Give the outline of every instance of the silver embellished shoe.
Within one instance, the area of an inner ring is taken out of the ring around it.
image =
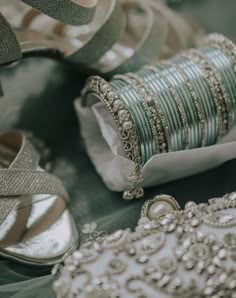
[[[70,253],[75,249],[78,243],[78,235],[75,223],[67,207],[68,196],[60,180],[56,177],[42,170],[39,166],[39,156],[25,136],[19,131],[11,131],[0,135],[0,255],[22,262],[34,265],[50,265],[61,261],[65,253]]]

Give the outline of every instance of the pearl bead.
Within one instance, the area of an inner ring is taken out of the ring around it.
[[[157,218],[166,214],[173,211],[174,210],[172,206],[168,203],[164,201],[157,201],[159,202],[154,202],[150,207],[148,211],[148,217],[152,220],[157,219]]]
[[[133,125],[131,121],[126,121],[125,123],[124,121],[123,128],[124,130],[128,130],[132,129]]]

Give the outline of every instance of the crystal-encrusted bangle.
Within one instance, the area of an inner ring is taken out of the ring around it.
[[[216,142],[218,135],[218,123],[217,112],[214,99],[210,87],[204,77],[204,69],[202,72],[202,68],[193,61],[187,57],[180,56],[175,59],[178,59],[180,67],[184,68],[186,74],[191,81],[198,95],[204,112],[206,123],[206,146],[212,145]]]
[[[226,134],[228,125],[228,116],[226,112],[225,98],[225,94],[223,90],[221,80],[220,81],[217,75],[216,76],[215,68],[208,60],[203,54],[196,50],[192,49],[184,54],[186,56],[191,59],[197,64],[201,67],[205,74],[205,78],[207,81],[211,89],[215,102],[218,114],[219,128],[219,138]]]
[[[110,84],[100,77],[94,76],[89,79],[85,88],[82,94],[85,98],[88,92],[92,93],[99,97],[99,99],[103,102],[110,112],[119,130],[121,138],[123,143],[123,147],[127,158],[141,166],[142,163],[141,152],[139,145],[137,131],[133,121],[132,117],[117,93],[115,91]]]
[[[233,126],[232,107],[232,101],[230,100],[229,91],[229,86],[227,76],[227,69],[226,65],[222,64],[222,59],[224,55],[219,51],[215,50],[217,49],[204,47],[202,48],[201,49],[201,53],[207,58],[214,70],[214,72],[216,76],[221,90],[222,90],[222,94],[224,105],[223,116],[224,114],[224,121],[226,125],[226,132],[230,130]]]
[[[145,89],[141,86],[137,80],[127,74],[125,75],[116,75],[113,79],[113,84],[116,84],[117,80],[122,80],[129,90],[128,89],[123,99],[133,118],[138,132],[141,148],[142,158],[144,163],[150,159],[152,155],[159,153],[159,149],[158,136],[154,121],[152,116],[152,112],[147,102]],[[123,97],[123,94],[120,94],[121,98]]]
[[[199,120],[200,125],[201,129],[201,145],[203,148],[206,144],[206,130],[205,126],[206,124],[205,117],[203,109],[201,105],[200,99],[194,88],[192,81],[190,80],[186,74],[184,69],[179,66],[176,62],[177,61],[171,61],[172,66],[176,69],[176,71],[180,73],[180,74],[183,78],[190,93],[196,109]]]
[[[209,35],[203,40],[202,44],[209,45],[218,48],[225,53],[225,55],[229,57],[231,60],[233,66],[233,70],[234,70],[236,74],[236,45],[229,39],[223,35],[222,34],[214,33]]]
[[[232,68],[231,69],[234,73],[236,79],[236,45],[228,38],[221,34],[215,33],[213,33],[206,37],[202,42],[203,45],[208,46],[219,49],[219,50],[223,52],[226,57],[231,61]],[[236,99],[233,103],[234,109],[236,106]],[[235,88],[236,88],[236,84],[234,83]],[[231,115],[235,117],[236,117],[236,115]],[[232,123],[233,121],[235,119],[232,119]]]
[[[180,115],[181,120],[183,125],[184,133],[184,145],[183,143],[184,148],[188,149],[189,143],[189,130],[187,118],[186,113],[183,106],[182,102],[179,97],[175,89],[171,84],[169,81],[168,77],[162,74],[162,72],[157,69],[159,68],[152,66],[146,66],[147,69],[149,69],[154,72],[158,73],[158,74],[165,83],[167,86],[177,107],[177,109]]]
[[[166,152],[168,151],[167,146],[168,146],[167,141],[168,136],[164,133],[168,130],[164,130],[164,128],[163,121],[166,125],[165,121],[164,116],[161,110],[161,108],[157,103],[157,101],[155,97],[151,91],[147,87],[139,76],[133,73],[128,73],[127,76],[132,79],[133,84],[139,87],[139,94],[143,95],[144,99],[146,102],[150,112],[151,120],[153,123],[154,128],[153,126],[154,131],[156,131],[156,136],[159,148],[159,152],[161,153]]]
[[[173,65],[173,64],[167,61],[165,61],[165,62],[161,64],[164,72],[167,71],[171,74],[167,77],[169,77],[169,80],[181,100],[186,116],[186,119],[188,124],[189,138],[189,142],[188,149],[199,147],[201,146],[201,135],[198,116],[194,105],[192,100],[191,99],[191,94],[188,89],[185,81],[181,75],[176,69]]]

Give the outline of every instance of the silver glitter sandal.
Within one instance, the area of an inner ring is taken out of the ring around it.
[[[60,180],[56,177],[42,170],[39,166],[39,156],[30,143],[20,131],[11,131],[0,135],[0,255],[33,265],[49,265],[57,263],[61,261],[65,253],[72,252],[76,247],[78,243],[78,235],[75,223],[67,207],[68,196]]]
[[[21,59],[35,56],[40,57],[49,57],[63,61],[76,67],[85,74],[103,73],[105,75],[110,76],[115,73],[138,68],[149,61],[151,57],[156,57],[160,51],[165,41],[167,32],[163,16],[156,18],[150,6],[144,4],[140,1],[135,1],[122,7],[119,0],[100,0],[97,6],[92,22],[84,26],[71,26],[67,21],[61,24],[61,15],[55,14],[56,5],[52,11],[45,8],[47,6],[43,0],[33,1],[26,0],[27,3],[38,10],[32,9],[25,5],[14,1],[1,6],[0,21],[1,30],[0,47],[0,64],[8,64]],[[139,32],[132,33],[136,28],[138,24]]]

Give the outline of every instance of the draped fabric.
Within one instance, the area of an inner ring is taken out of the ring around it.
[[[0,70],[0,78],[5,95],[5,97],[0,98],[0,131],[15,127],[33,131],[36,135],[43,138],[48,144],[52,150],[53,158],[53,173],[59,176],[65,184],[71,198],[71,208],[79,228],[87,222],[96,221],[98,225],[98,229],[110,232],[120,228],[134,227],[137,222],[143,201],[126,202],[121,199],[121,194],[113,193],[106,189],[101,179],[95,171],[85,152],[83,142],[79,136],[77,120],[73,108],[73,101],[79,94],[85,78],[57,63],[44,59],[30,59],[17,65]],[[235,174],[236,160],[232,160],[219,168],[156,188],[151,189],[147,191],[146,200],[159,193],[167,193],[175,197],[182,206],[189,200],[204,201],[212,197],[236,190]],[[55,297],[52,287],[51,267],[41,268],[24,265],[0,257],[0,298],[50,298]],[[235,17],[236,5],[235,0],[210,0],[194,1],[188,0],[181,9],[192,13],[208,26],[209,31],[217,31],[223,33],[236,42],[235,23]]]

